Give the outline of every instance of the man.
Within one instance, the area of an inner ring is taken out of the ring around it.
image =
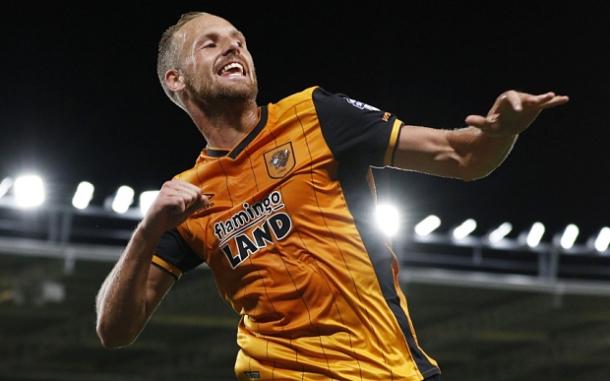
[[[408,314],[406,299],[399,287],[397,260],[373,226],[369,217],[375,201],[370,166],[389,166],[467,180],[484,177],[503,161],[521,132],[527,128],[542,110],[566,103],[569,98],[548,93],[537,96],[509,90],[498,97],[487,116],[473,115],[466,118],[466,129],[444,130],[405,125],[395,116],[349,98],[313,87],[266,106],[256,105],[257,78],[244,36],[228,21],[207,13],[188,13],[164,33],[159,46],[158,73],[163,88],[171,100],[187,112],[208,143],[193,167],[165,183],[149,211],[136,229],[121,258],[100,289],[97,301],[97,332],[105,347],[122,347],[134,341],[161,300],[181,274],[204,262],[210,267],[222,296],[241,316],[236,339],[240,348],[234,369],[239,380],[437,380],[440,372],[436,362],[421,350]]]

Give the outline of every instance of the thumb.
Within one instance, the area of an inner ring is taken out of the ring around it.
[[[205,208],[209,206],[209,201],[208,197],[202,194],[199,194],[196,200],[189,205],[188,206],[185,212],[189,215],[190,215],[203,208]]]
[[[497,128],[497,124],[499,115],[497,114],[491,114],[486,117],[479,115],[470,115],[466,117],[465,121],[468,126],[472,126],[478,128],[482,130],[491,130]]]
[[[468,126],[472,126],[476,127],[481,128],[487,123],[487,119],[484,117],[480,115],[470,115],[466,117],[465,121]]]

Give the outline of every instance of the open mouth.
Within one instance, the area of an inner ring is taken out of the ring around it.
[[[244,67],[241,63],[236,62],[232,62],[225,65],[219,70],[218,75],[222,76],[223,77],[242,77],[246,75],[246,73]]]

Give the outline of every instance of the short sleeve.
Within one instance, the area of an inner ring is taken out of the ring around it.
[[[154,254],[152,259],[152,263],[173,275],[177,280],[183,273],[195,268],[203,262],[203,259],[197,255],[180,234],[177,229],[173,229],[164,233],[154,250]]]
[[[374,107],[340,94],[332,94],[321,88],[316,88],[313,93],[313,99],[324,138],[336,159],[340,161],[355,157],[365,160],[367,164],[374,166],[380,166],[392,165],[400,129],[403,123],[391,113],[382,111]]]

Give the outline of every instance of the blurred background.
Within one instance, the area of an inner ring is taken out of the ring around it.
[[[446,1],[357,4],[346,2],[233,3],[212,1],[183,1],[159,5],[143,2],[91,4],[11,2],[0,15],[3,85],[0,107],[0,380],[231,380],[236,349],[235,330],[238,318],[218,296],[209,270],[203,266],[180,279],[135,345],[121,350],[105,351],[95,336],[94,297],[152,196],[164,181],[192,165],[205,142],[188,117],[165,97],[156,77],[156,46],[161,33],[184,12],[201,9],[227,18],[245,33],[258,70],[260,104],[271,102],[315,84],[397,114],[406,123],[448,129],[463,127],[466,115],[486,112],[501,91],[515,89],[536,93],[551,90],[571,96],[569,105],[545,112],[521,138],[504,164],[488,178],[468,183],[389,169],[375,170],[380,204],[380,234],[387,234],[401,263],[401,283],[406,292],[420,343],[441,365],[444,380],[610,380],[610,221],[608,214],[610,63],[610,7],[600,0],[561,5],[556,2],[462,3]]]

